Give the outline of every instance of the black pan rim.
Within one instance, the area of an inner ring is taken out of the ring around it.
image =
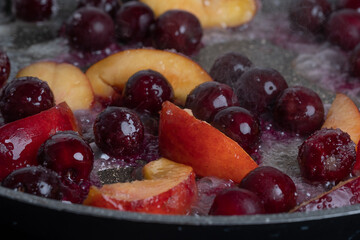
[[[81,215],[90,217],[102,218],[121,221],[138,222],[144,223],[159,224],[202,226],[236,226],[259,225],[275,224],[294,223],[302,223],[327,219],[332,219],[345,217],[355,215],[360,215],[360,204],[338,208],[315,211],[305,213],[303,212],[291,213],[269,214],[246,216],[199,216],[177,215],[167,215],[140,213],[113,210],[63,202],[36,196],[29,194],[15,191],[11,189],[0,187],[0,198],[4,198],[31,206],[46,208],[53,211],[64,212],[71,214]]]

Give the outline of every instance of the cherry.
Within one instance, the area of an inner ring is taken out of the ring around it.
[[[4,84],[8,79],[10,75],[11,67],[10,61],[6,52],[1,50],[0,51],[0,87],[4,85]]]
[[[210,122],[216,113],[220,110],[227,107],[232,106],[238,105],[238,100],[231,87],[225,84],[213,81],[209,81],[211,82],[206,82],[199,85],[191,91],[187,97],[185,105],[186,108],[191,109],[195,117],[201,120]]]
[[[307,179],[313,182],[320,182],[333,181],[338,182],[348,177],[356,160],[355,143],[351,141],[351,139],[349,135],[339,129],[328,129],[324,128],[317,131],[307,138],[299,148],[298,157],[297,157],[302,176]]]
[[[258,195],[264,205],[266,213],[277,213],[286,212],[296,206],[296,193],[297,189],[294,183],[290,177],[281,171],[273,167],[269,166],[260,166],[249,173],[245,176],[239,185],[239,187],[244,188]]]
[[[141,111],[147,111],[151,113],[156,114],[161,110],[162,103],[166,101],[172,101],[174,95],[173,90],[170,84],[164,76],[158,72],[151,70],[143,70],[136,73],[130,77],[126,84],[123,95],[123,102],[124,106]]]
[[[288,87],[288,85],[286,81],[280,73],[274,69],[270,68],[260,68],[256,67],[251,69],[244,73],[236,83],[236,94],[238,98],[240,105],[241,106],[249,110],[256,115],[260,115],[267,112],[271,111],[276,99],[282,91]]]
[[[2,186],[8,188],[13,189],[17,191],[31,194],[51,199],[62,200],[63,195],[63,191],[62,184],[60,176],[53,171],[41,166],[32,166],[18,169],[9,174],[1,183]]]
[[[265,213],[263,204],[258,196],[254,193],[248,190],[239,188],[231,188],[223,190],[215,196],[215,198],[209,212],[209,215],[246,215],[261,214]]]
[[[44,142],[39,149],[37,159],[39,164],[51,169],[59,174],[63,179],[67,179],[71,182],[80,183],[88,178],[93,166],[94,155],[89,145],[84,141],[80,135],[73,131],[66,131],[62,132],[59,132],[53,135]]]
[[[360,7],[360,1],[356,0],[339,0],[337,4],[338,8],[342,8],[359,9]]]
[[[351,52],[349,58],[349,72],[352,76],[356,77],[360,77],[360,44],[358,44]]]
[[[6,83],[3,88],[1,92],[0,99],[0,110],[4,118],[5,122],[10,122],[36,114],[40,112],[48,109],[54,106],[55,104],[54,96],[47,82],[41,80],[35,77],[20,77]]]
[[[307,135],[312,133],[320,128],[323,123],[324,119],[324,107],[322,101],[317,93],[310,89],[302,86],[294,86],[286,89],[282,92],[278,99],[274,108],[274,115],[273,115],[275,123],[282,129],[291,133],[302,135]]]
[[[356,45],[360,42],[360,13],[353,9],[344,9],[342,10],[334,11],[330,16],[327,25],[327,33],[329,41],[334,44],[340,46],[344,50],[348,51],[354,49]]]
[[[174,49],[177,51],[186,55],[193,55],[200,46],[203,33],[203,30],[200,22],[196,16],[189,12],[181,10],[169,10],[164,13],[157,18],[155,25],[153,35],[153,41],[156,48],[163,49]]]
[[[115,22],[116,31],[116,35],[117,39],[121,42],[128,43],[134,43],[141,42],[146,39],[150,33],[150,27],[155,21],[155,17],[153,12],[151,8],[147,5],[141,2],[131,1],[122,5],[119,11],[117,12]]]
[[[24,21],[31,22],[43,21],[48,19],[52,16],[54,7],[55,5],[55,0],[13,0],[13,6],[15,13],[16,17]]]
[[[217,58],[213,64],[209,72],[211,77],[216,81],[226,84],[234,88],[235,84],[242,74],[253,66],[253,63],[245,56],[239,53],[235,52],[228,52]]]
[[[128,155],[136,153],[139,149],[143,142],[144,138],[144,127],[140,119],[137,114],[129,109],[121,107],[110,106],[100,113],[97,117],[94,124],[94,130],[95,142],[100,149],[104,152],[112,156],[117,157],[123,157],[124,155]]]
[[[101,10],[97,8],[93,7],[84,7],[75,11],[69,18],[66,23],[66,35],[68,39],[70,46],[76,49],[87,51],[92,51],[104,49],[106,47],[114,40],[115,36],[115,29],[114,24],[112,18],[108,14]]]
[[[289,11],[289,18],[293,26],[297,29],[310,32],[314,34],[322,34],[327,20],[332,11],[332,8],[330,4],[327,0],[296,0],[298,1],[293,1]]]
[[[117,12],[120,7],[119,1],[117,0],[80,0],[78,3],[77,9],[78,8],[80,8],[89,6],[96,7],[104,11],[109,14],[112,18],[115,18]]]
[[[211,123],[211,125],[223,132],[226,135],[234,140],[246,151],[250,154],[255,150],[258,145],[259,140],[261,135],[260,124],[258,118],[254,116],[251,112],[244,108],[236,106],[232,106],[221,110],[215,115]]]

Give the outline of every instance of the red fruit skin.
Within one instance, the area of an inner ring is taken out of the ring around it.
[[[72,130],[77,131],[77,125],[73,113],[66,103],[60,103],[60,104],[38,114],[12,122],[1,127],[0,130],[0,181],[1,181],[14,170],[33,165],[38,165],[36,158],[38,150],[43,142],[52,135],[59,131]]]
[[[167,191],[157,195],[144,199],[137,200],[133,201],[119,200],[108,195],[103,194],[99,193],[99,191],[92,187],[87,200],[85,200],[84,204],[102,208],[118,210],[124,211],[143,212],[151,214],[163,214],[182,215],[187,214],[189,209],[194,202],[197,198],[197,189],[195,177],[195,173],[193,171],[190,176],[184,181],[172,188]]]
[[[308,212],[320,210],[325,209],[329,209],[347,206],[356,204],[360,203],[360,177],[356,177],[341,183],[336,186],[331,190],[315,198],[303,203],[297,207],[290,211],[292,212]]]

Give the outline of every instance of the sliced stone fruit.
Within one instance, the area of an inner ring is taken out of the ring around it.
[[[131,50],[127,50],[114,54],[92,65],[86,72],[86,74],[92,85],[96,96],[102,98],[111,100],[116,96],[116,92],[121,92],[124,88],[126,83],[130,77],[138,71],[151,69],[160,73],[167,79],[174,89],[174,97],[176,102],[183,105],[189,92],[194,89],[197,85],[207,81],[212,81],[212,79],[206,71],[194,61],[187,57],[173,52],[153,49],[133,49]]]
[[[163,13],[168,10],[175,9],[179,9],[191,12],[198,17],[203,27],[233,27],[241,25],[248,22],[253,19],[257,11],[257,4],[255,0],[208,0],[207,1],[201,0],[185,0],[181,1],[175,0],[169,0],[165,1],[159,0],[141,0],[141,2],[145,3],[151,7],[157,17]]]
[[[143,169],[144,180],[124,183],[105,184],[100,188],[93,186],[91,187],[87,198],[84,202],[85,205],[118,210],[150,213],[155,214],[187,214],[190,210],[191,206],[197,197],[197,186],[195,180],[195,174],[192,168],[188,166],[174,162],[164,158],[160,158],[145,165]]]
[[[159,132],[159,146],[161,155],[177,162],[193,167],[195,173],[201,176],[213,176],[225,179],[230,179],[236,182],[240,182],[246,174],[257,167],[257,163],[253,160],[239,144],[206,122],[195,118],[188,110],[183,110],[172,103],[167,101],[163,105],[160,115]]]
[[[61,102],[65,101],[73,111],[81,109],[87,109],[91,108],[94,98],[92,87],[86,75],[77,67],[71,64],[65,63],[58,63],[50,61],[41,61],[29,65],[20,70],[17,74],[17,77],[31,76],[36,77],[48,83],[55,96],[55,101],[57,104]]]

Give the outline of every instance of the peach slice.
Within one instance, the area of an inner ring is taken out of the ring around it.
[[[118,91],[122,91],[130,76],[141,70],[151,69],[160,72],[170,83],[174,90],[175,101],[180,104],[184,104],[187,96],[191,90],[201,83],[208,81],[212,81],[212,79],[206,71],[196,63],[189,58],[173,52],[151,49],[133,49],[116,53],[96,63],[89,68],[86,73],[93,87],[96,96],[112,99],[116,93],[115,89]]]
[[[81,109],[88,109],[91,107],[94,100],[94,96],[91,84],[84,73],[77,67],[71,64],[65,63],[59,63],[48,61],[44,61],[31,64],[22,69],[17,73],[17,77],[28,76],[32,76],[37,77],[42,80],[47,82],[54,94],[55,98],[55,102],[58,103],[65,101],[73,111]]]
[[[183,1],[175,0],[169,0],[165,1],[161,0],[139,0],[144,3],[150,6],[153,10],[156,16],[160,15],[166,11],[172,9],[179,9],[191,12],[199,19],[203,27],[232,27],[241,25],[250,21],[255,15],[257,11],[257,4],[255,0],[181,0]]]
[[[125,183],[106,184],[100,188],[92,186],[87,197],[84,202],[85,205],[125,211],[145,212],[155,214],[186,214],[190,211],[190,207],[197,198],[197,186],[195,180],[195,173],[191,167],[171,161],[162,157],[145,165],[143,169],[144,180]]]
[[[181,109],[172,103],[165,102],[160,113],[159,134],[159,141],[160,153],[165,157],[177,162],[192,166],[196,174],[203,176],[215,176],[221,178],[233,180],[235,182],[240,182],[246,174],[257,167],[256,163],[246,152],[240,145],[209,124],[203,121],[197,119],[185,110]]]
[[[291,212],[306,212],[342,207],[356,204],[360,203],[360,177],[356,177],[340,183],[333,188],[333,189],[305,202],[304,202],[290,211]]]
[[[338,128],[345,132],[349,134],[352,140],[356,144],[358,144],[360,137],[360,114],[359,110],[353,101],[349,97],[341,93],[337,93],[328,112],[324,123],[321,128]]]

